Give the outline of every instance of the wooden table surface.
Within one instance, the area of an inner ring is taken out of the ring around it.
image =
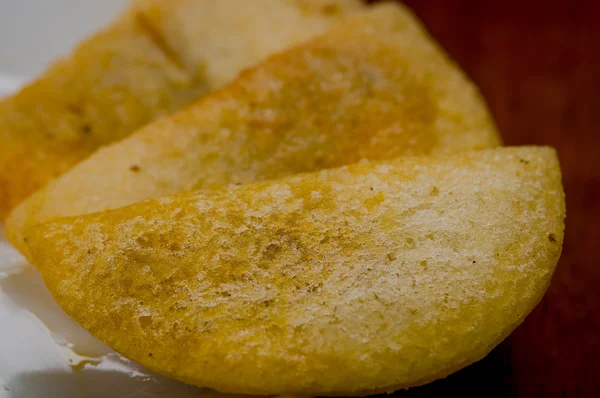
[[[480,87],[488,102],[507,145],[537,144],[554,146],[559,151],[567,199],[567,225],[563,253],[551,286],[544,300],[510,338],[483,360],[445,379],[426,386],[394,394],[399,397],[457,396],[491,397],[600,397],[600,253],[600,198],[600,60],[600,1],[481,0],[406,0],[441,44]]]

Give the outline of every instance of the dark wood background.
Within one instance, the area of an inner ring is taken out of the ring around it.
[[[423,387],[394,394],[399,397],[461,396],[476,397],[600,397],[600,77],[600,2],[575,0],[546,1],[528,0],[404,0],[426,24],[432,34],[480,87],[488,102],[507,145],[537,144],[550,145],[558,149],[567,197],[567,225],[563,254],[551,286],[544,300],[510,338],[483,360],[448,378]]]

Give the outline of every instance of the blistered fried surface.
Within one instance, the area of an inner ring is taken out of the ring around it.
[[[477,151],[451,156],[398,159],[381,163],[364,162],[336,169],[211,191],[201,191],[139,203],[125,208],[55,221],[33,228],[27,238],[32,255],[56,301],[79,323],[118,351],[160,373],[192,383],[234,393],[269,394],[360,394],[416,385],[441,377],[481,358],[513,330],[542,298],[562,249],[565,209],[559,166],[553,149],[528,147]]]
[[[362,8],[360,0],[255,0],[242,2],[235,0],[142,0],[136,2],[118,21],[80,45],[70,56],[55,63],[38,79],[16,95],[0,102],[0,221],[14,207],[38,188],[69,169],[99,147],[123,138],[146,123],[166,115],[206,93],[227,83],[244,68],[253,65],[266,56],[322,32],[345,15]]]
[[[168,119],[150,125],[126,140],[100,151],[49,186],[17,209],[8,222],[8,238],[25,253],[20,232],[24,224],[32,224],[59,216],[76,215],[123,206],[143,200],[197,188],[215,187],[230,183],[244,183],[353,163],[363,158],[384,159],[402,155],[417,155],[492,147],[501,143],[485,106],[475,88],[433,43],[413,16],[398,5],[386,4],[353,19],[305,45],[280,54],[244,74],[229,86]]]

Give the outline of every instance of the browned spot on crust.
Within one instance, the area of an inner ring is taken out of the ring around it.
[[[164,56],[180,70],[187,70],[176,51],[169,45],[161,31],[151,23],[151,21],[142,13],[136,13],[135,20],[140,29],[155,45],[164,55]]]
[[[329,16],[333,16],[338,14],[340,10],[337,4],[328,4],[321,7],[321,12],[325,15]]]

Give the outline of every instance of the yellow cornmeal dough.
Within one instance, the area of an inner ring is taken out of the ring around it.
[[[560,254],[563,237],[565,204],[556,152],[548,148],[523,147],[476,151],[449,156],[405,158],[378,163],[365,162],[336,169],[216,190],[182,194],[144,202],[116,210],[57,220],[30,229],[27,240],[34,260],[56,301],[80,324],[117,351],[159,373],[191,383],[229,393],[319,395],[372,393],[417,385],[442,377],[483,357],[524,319],[545,293]]]
[[[89,155],[99,147],[123,138],[146,123],[166,115],[204,94],[227,83],[244,68],[253,65],[266,56],[322,32],[348,14],[365,8],[359,0],[142,0],[136,2],[112,25],[83,43],[69,56],[55,63],[39,78],[16,95],[0,102],[0,222],[8,212],[33,192]]]
[[[22,227],[62,216],[76,215],[118,207],[145,200],[196,188],[209,188],[231,183],[244,183],[353,163],[363,158],[384,159],[404,155],[433,154],[498,146],[500,141],[483,101],[476,89],[431,40],[413,15],[399,5],[386,4],[351,19],[306,44],[277,55],[242,75],[231,84],[170,118],[147,126],[127,139],[101,150],[38,193],[15,210],[7,222],[7,238],[27,256],[22,239]]]

